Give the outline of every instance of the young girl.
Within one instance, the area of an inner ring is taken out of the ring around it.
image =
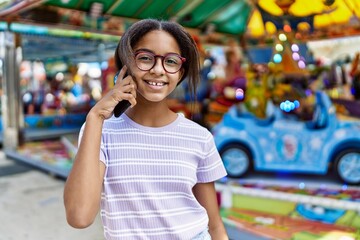
[[[65,185],[64,200],[68,224],[76,228],[84,228],[90,225],[100,209],[105,239],[154,239],[158,240],[185,239],[212,239],[219,240],[228,239],[225,229],[220,217],[214,185],[214,181],[227,175],[214,143],[211,133],[203,127],[170,110],[165,99],[185,77],[194,93],[199,76],[199,64],[197,48],[191,36],[177,23],[147,19],[133,24],[122,37],[116,50],[115,57],[120,72],[115,86],[89,111],[86,121],[80,133],[79,149],[71,172]],[[112,115],[116,105],[124,100],[130,101],[131,105],[118,119]]]

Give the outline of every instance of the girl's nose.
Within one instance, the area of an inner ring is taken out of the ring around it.
[[[165,72],[165,71],[162,64],[162,60],[159,56],[156,60],[154,67],[150,70],[154,72],[153,73],[161,75],[166,73]]]

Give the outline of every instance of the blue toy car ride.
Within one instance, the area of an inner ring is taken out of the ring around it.
[[[315,95],[314,115],[311,121],[301,121],[286,114],[274,106],[271,114],[265,119],[260,119],[251,114],[239,110],[239,105],[232,106],[222,119],[212,130],[216,145],[222,158],[229,177],[238,178],[243,176],[252,168],[257,171],[288,172],[300,173],[321,174],[325,175],[329,171],[329,166],[333,167],[339,178],[345,183],[354,185],[360,183],[360,122],[339,120],[336,115],[335,108],[327,94],[319,90]]]

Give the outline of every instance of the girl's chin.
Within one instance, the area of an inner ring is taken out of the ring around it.
[[[157,95],[151,94],[152,95],[146,94],[144,95],[142,95],[144,99],[150,102],[154,102],[154,103],[163,101],[166,97],[166,96],[162,94],[160,95],[161,94]]]

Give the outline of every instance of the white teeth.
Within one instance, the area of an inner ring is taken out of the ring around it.
[[[156,86],[164,86],[165,84],[166,83],[158,82],[148,82],[148,84]]]

